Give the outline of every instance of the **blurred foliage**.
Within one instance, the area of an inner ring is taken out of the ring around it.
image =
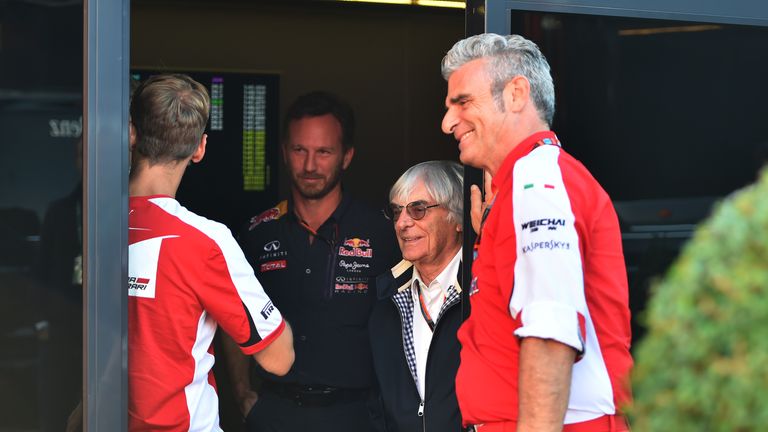
[[[730,196],[717,206],[711,217],[700,225],[664,279],[654,286],[646,317],[649,332],[635,352],[637,362],[633,378],[635,402],[629,411],[634,432],[692,431],[733,432],[766,430],[768,425],[768,172],[764,170],[758,182]]]

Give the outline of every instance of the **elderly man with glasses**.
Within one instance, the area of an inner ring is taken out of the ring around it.
[[[404,260],[376,280],[379,298],[368,324],[379,391],[375,416],[382,431],[461,431],[461,419],[455,394],[454,379],[458,368],[460,347],[456,335],[461,319],[460,298],[463,190],[463,168],[455,162],[431,161],[413,166],[400,177],[390,191],[390,205],[385,211],[393,222]]]

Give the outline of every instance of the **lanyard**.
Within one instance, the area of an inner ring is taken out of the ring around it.
[[[475,243],[473,247],[473,260],[476,260],[478,256],[478,253],[484,225],[491,209],[492,208],[496,198],[496,194],[494,194],[490,202],[484,211],[481,220],[480,228]]]
[[[333,238],[329,239],[320,234],[310,226],[304,220],[297,216],[298,222],[299,220],[299,225],[311,235],[320,239],[330,246],[332,252],[335,247],[339,237],[339,228],[338,223],[334,223],[334,228],[332,232],[332,237]]]
[[[435,328],[435,323],[430,314],[428,310],[426,302],[424,298],[422,289],[421,284],[418,280],[414,280],[417,285],[417,288],[419,300],[419,304],[422,315],[425,320],[430,328],[433,333]],[[443,302],[445,302],[445,296],[443,296]]]

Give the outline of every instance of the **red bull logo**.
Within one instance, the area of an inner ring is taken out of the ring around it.
[[[362,283],[336,283],[334,287],[336,291],[343,292],[367,292],[368,288],[368,284]]]
[[[260,214],[250,219],[250,223],[249,230],[253,230],[256,226],[263,222],[279,219],[282,215],[286,213],[287,209],[287,201],[281,201],[277,206],[267,210]]]
[[[343,247],[339,247],[338,256],[348,257],[373,258],[373,249],[368,249],[364,250],[359,248],[347,249]]]
[[[338,256],[348,257],[373,258],[373,250],[370,245],[370,239],[365,240],[358,238],[353,238],[349,239],[345,239],[342,246],[339,246]]]
[[[359,238],[353,238],[351,239],[345,239],[344,244],[344,246],[348,247],[357,248],[363,247],[370,248],[370,242],[368,238],[368,240],[364,240]]]

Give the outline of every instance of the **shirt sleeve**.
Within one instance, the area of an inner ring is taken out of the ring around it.
[[[206,310],[233,339],[245,354],[252,354],[263,349],[281,334],[285,326],[281,313],[274,305],[257,279],[252,268],[247,261],[242,251],[228,229],[223,227],[219,232],[211,233],[214,244],[209,257],[205,264],[205,281],[200,285],[199,292],[200,299]]]
[[[520,338],[531,337],[554,340],[567,345],[583,354],[585,343],[585,318],[586,308],[580,240],[570,198],[566,189],[558,162],[559,148],[554,146],[542,146],[518,162],[513,170],[512,214],[516,237],[516,253],[514,287],[509,306],[510,313],[522,324],[514,333]]]

